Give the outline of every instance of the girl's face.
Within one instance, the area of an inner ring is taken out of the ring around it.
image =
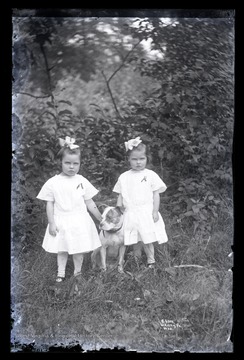
[[[68,176],[73,176],[78,173],[80,166],[80,158],[78,154],[68,154],[68,153],[64,155],[62,159],[62,173]]]
[[[147,162],[147,157],[145,154],[145,150],[134,150],[130,153],[129,158],[129,162],[132,170],[139,171],[144,170],[146,166]]]

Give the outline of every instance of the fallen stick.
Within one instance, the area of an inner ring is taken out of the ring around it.
[[[172,267],[191,267],[204,268],[204,266],[197,265],[193,264],[187,264],[183,265],[175,265]]]

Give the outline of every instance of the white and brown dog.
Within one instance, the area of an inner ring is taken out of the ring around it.
[[[91,256],[92,266],[94,270],[97,265],[102,269],[100,270],[106,271],[107,267],[107,256],[109,257],[118,258],[118,272],[123,273],[124,256],[126,248],[124,244],[123,229],[123,213],[121,207],[117,206],[113,207],[109,206],[105,208],[102,214],[102,220],[99,225],[100,230],[99,234],[102,246],[96,249],[92,252]]]

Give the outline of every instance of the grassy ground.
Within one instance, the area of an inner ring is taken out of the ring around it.
[[[136,263],[129,248],[126,254],[125,261],[125,274],[119,274],[112,264],[105,275],[91,269],[90,254],[86,254],[82,275],[74,280],[72,258],[69,257],[67,268],[67,278],[63,284],[55,285],[56,267],[56,255],[47,253],[41,248],[42,236],[37,239],[31,250],[25,248],[12,258],[12,282],[11,286],[13,318],[12,340],[12,352],[22,351],[24,345],[32,344],[33,351],[46,351],[52,347],[72,347],[79,344],[83,350],[94,350],[115,348],[149,352],[153,351],[164,352],[184,351],[197,352],[233,352],[232,343],[230,339],[232,324],[232,272],[228,270],[233,266],[231,257],[228,257],[233,241],[230,219],[222,217],[215,225],[212,233],[208,236],[199,235],[193,236],[190,228],[184,229],[184,224],[170,224],[170,218],[166,219],[167,231],[170,239],[167,244],[155,245],[156,269],[149,269],[145,267],[146,260],[143,254],[140,264]]]

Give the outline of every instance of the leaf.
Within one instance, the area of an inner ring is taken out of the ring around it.
[[[69,110],[63,110],[59,112],[58,115],[63,115],[68,114],[72,115],[72,112]]]
[[[160,125],[159,123],[160,127],[164,130],[167,130],[168,128],[168,127],[165,123],[161,122],[160,121]]]
[[[212,137],[210,140],[211,144],[216,145],[218,142],[219,141],[217,137]]]
[[[194,212],[192,211],[188,211],[182,215],[184,215],[184,216],[188,217],[194,215]]]
[[[198,203],[197,206],[200,210],[202,208],[206,206],[205,205],[204,203]]]
[[[171,267],[167,267],[169,268],[165,268],[165,271],[171,275],[171,276],[175,276],[176,272],[176,269]]]
[[[199,211],[199,209],[197,205],[193,205],[192,208],[194,213],[198,213]]]
[[[88,119],[95,120],[96,120],[96,118],[92,116],[87,116],[84,120],[84,121]]]
[[[197,155],[193,154],[192,156],[194,160],[194,161],[198,163],[198,159],[201,158],[201,155]]]
[[[121,316],[124,321],[128,321],[129,320],[131,316],[128,312],[124,311],[122,311],[121,314]]]
[[[49,101],[46,103],[46,104],[51,107],[54,108],[54,104]]]
[[[199,222],[194,222],[194,228],[193,233],[195,234],[197,229],[199,226]]]
[[[165,149],[160,149],[158,152],[158,156],[162,159],[164,155]]]
[[[151,124],[151,128],[153,129],[158,128],[158,122],[154,121],[152,121]]]
[[[115,329],[117,325],[116,321],[113,320],[111,321],[106,324],[106,329],[107,327],[110,331],[111,330]]]
[[[54,160],[55,156],[53,151],[51,149],[47,149],[47,151],[51,159]]]
[[[60,100],[57,102],[61,103],[65,103],[71,106],[72,106],[72,103],[70,101],[64,100]]]
[[[175,98],[177,102],[180,102],[181,101],[179,95],[176,95]]]
[[[144,298],[147,300],[149,300],[151,296],[151,295],[150,291],[145,289],[143,292]]]
[[[172,94],[167,94],[166,96],[166,100],[169,104],[173,102],[174,99],[173,98]]]
[[[98,105],[94,103],[91,103],[88,105],[96,107],[100,109],[100,105],[99,107]]]
[[[92,333],[92,326],[91,326],[87,324],[85,324],[84,327],[85,330],[90,333],[91,331]]]
[[[207,218],[201,211],[199,214],[202,220],[207,220]]]
[[[34,158],[35,154],[34,148],[32,146],[29,150],[29,154],[32,160]]]
[[[193,301],[197,300],[200,296],[200,294],[196,293],[194,295],[193,293],[192,299]]]
[[[54,113],[53,115],[53,113],[49,111],[45,111],[42,115],[47,114],[49,114],[54,117],[55,120],[56,117]]]
[[[171,160],[173,158],[174,154],[171,152],[169,152],[169,154],[168,152],[166,156],[168,160]]]
[[[82,128],[82,124],[78,124],[74,127],[74,131],[77,131],[81,126]]]

